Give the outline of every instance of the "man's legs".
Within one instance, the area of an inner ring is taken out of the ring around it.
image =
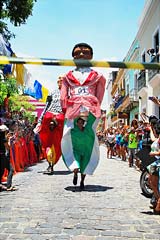
[[[78,173],[79,169],[77,167],[75,170],[74,168],[74,172],[73,170],[74,174],[73,181],[73,185],[77,185],[78,177]],[[87,174],[82,174],[81,172],[81,176],[80,189],[83,190],[84,190],[84,182],[86,175]]]
[[[81,174],[81,178],[80,187],[81,190],[84,190],[84,182],[86,175],[87,174]]]
[[[17,190],[17,188],[12,186],[12,182],[14,171],[13,167],[10,161],[10,157],[9,153],[6,157],[6,164],[5,168],[8,170],[7,181],[7,191],[12,191]]]
[[[73,180],[73,184],[76,185],[77,185],[78,175],[78,170],[80,169],[76,168],[75,168],[73,172],[74,172]]]
[[[129,160],[128,158],[129,162],[129,167],[132,167],[133,165],[133,149],[130,148],[129,151]]]
[[[0,153],[0,192],[2,190],[6,190],[6,188],[2,183],[2,179],[4,172],[6,163],[6,159],[4,158],[6,158],[5,153]]]
[[[53,166],[54,168],[53,157],[54,156],[53,149],[50,147],[49,147],[46,149],[47,161],[49,165],[46,170],[45,172],[44,170],[44,174],[53,174],[54,171]]]
[[[11,163],[9,163],[9,168],[7,168],[8,172],[7,181],[7,189],[11,188],[12,184],[12,181],[14,170]]]
[[[54,164],[52,163],[47,160],[48,164],[49,164],[46,170],[47,171],[42,172],[45,174],[52,174],[54,171],[53,166],[54,168]]]

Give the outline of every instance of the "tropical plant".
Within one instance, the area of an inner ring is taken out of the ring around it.
[[[11,77],[8,78],[3,76],[3,79],[1,75],[0,84],[0,105],[3,110],[3,106],[4,100],[8,93],[9,95],[10,93],[9,102],[10,111],[20,111],[23,107],[24,111],[23,115],[28,117],[31,121],[34,116],[33,117],[33,112],[35,108],[32,104],[29,103],[28,98],[28,97],[23,95],[22,92],[21,86],[17,85],[17,82],[15,78]]]
[[[4,77],[2,74],[0,77],[0,105],[2,105],[4,100],[4,99],[8,93],[11,95],[17,94],[18,92],[18,87],[16,79],[12,77],[8,78],[4,78]]]
[[[6,21],[8,21],[8,20],[15,26],[19,26],[26,23],[26,21],[28,18],[28,17],[32,15],[32,12],[34,4],[37,0],[0,0],[0,32],[8,41],[11,37],[15,37],[15,36],[8,28]]]
[[[35,111],[35,106],[33,106],[30,102],[29,104],[28,97],[28,96],[21,95],[17,94],[18,95],[11,96],[9,100],[10,110],[11,112],[15,111],[19,111],[23,112],[23,116],[28,117],[29,121],[32,122],[33,122],[33,121],[35,117],[35,115],[33,113],[34,109]]]

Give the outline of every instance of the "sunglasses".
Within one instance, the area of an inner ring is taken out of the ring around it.
[[[90,56],[91,55],[91,51],[88,49],[81,50],[79,49],[75,51],[74,52],[74,56],[77,57],[82,55],[80,54]]]

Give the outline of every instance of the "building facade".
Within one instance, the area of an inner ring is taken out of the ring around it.
[[[112,104],[110,104],[110,112],[112,112],[111,119],[111,125],[118,126],[119,122],[122,121],[126,124],[130,124],[134,118],[141,120],[140,113],[145,112],[147,116],[155,115],[160,119],[160,108],[153,103],[149,98],[151,96],[156,96],[160,99],[160,69],[154,70],[147,70],[119,69],[115,78],[112,78],[112,88],[111,92],[112,100]],[[160,0],[146,0],[145,4],[139,23],[139,28],[136,36],[131,46],[124,59],[125,62],[150,62],[159,63],[160,57]]]
[[[143,11],[142,14],[139,25],[139,30],[136,37],[138,40],[140,44],[140,57],[142,62],[155,62],[153,63],[159,62],[160,48],[159,49],[160,43],[160,1],[158,0],[147,0]],[[142,112],[146,112],[147,116],[152,114],[158,116],[156,117],[160,117],[159,107],[157,106],[149,100],[150,95],[151,96],[155,96],[160,97],[160,70],[142,70],[144,71],[139,71],[139,75],[137,76],[138,86],[138,94],[141,101],[139,107],[139,111]]]

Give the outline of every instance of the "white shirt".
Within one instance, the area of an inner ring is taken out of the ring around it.
[[[73,71],[72,73],[75,78],[82,84],[84,83],[84,82],[87,78],[92,70],[93,69],[86,67],[82,67],[84,68],[78,68],[74,70]]]

